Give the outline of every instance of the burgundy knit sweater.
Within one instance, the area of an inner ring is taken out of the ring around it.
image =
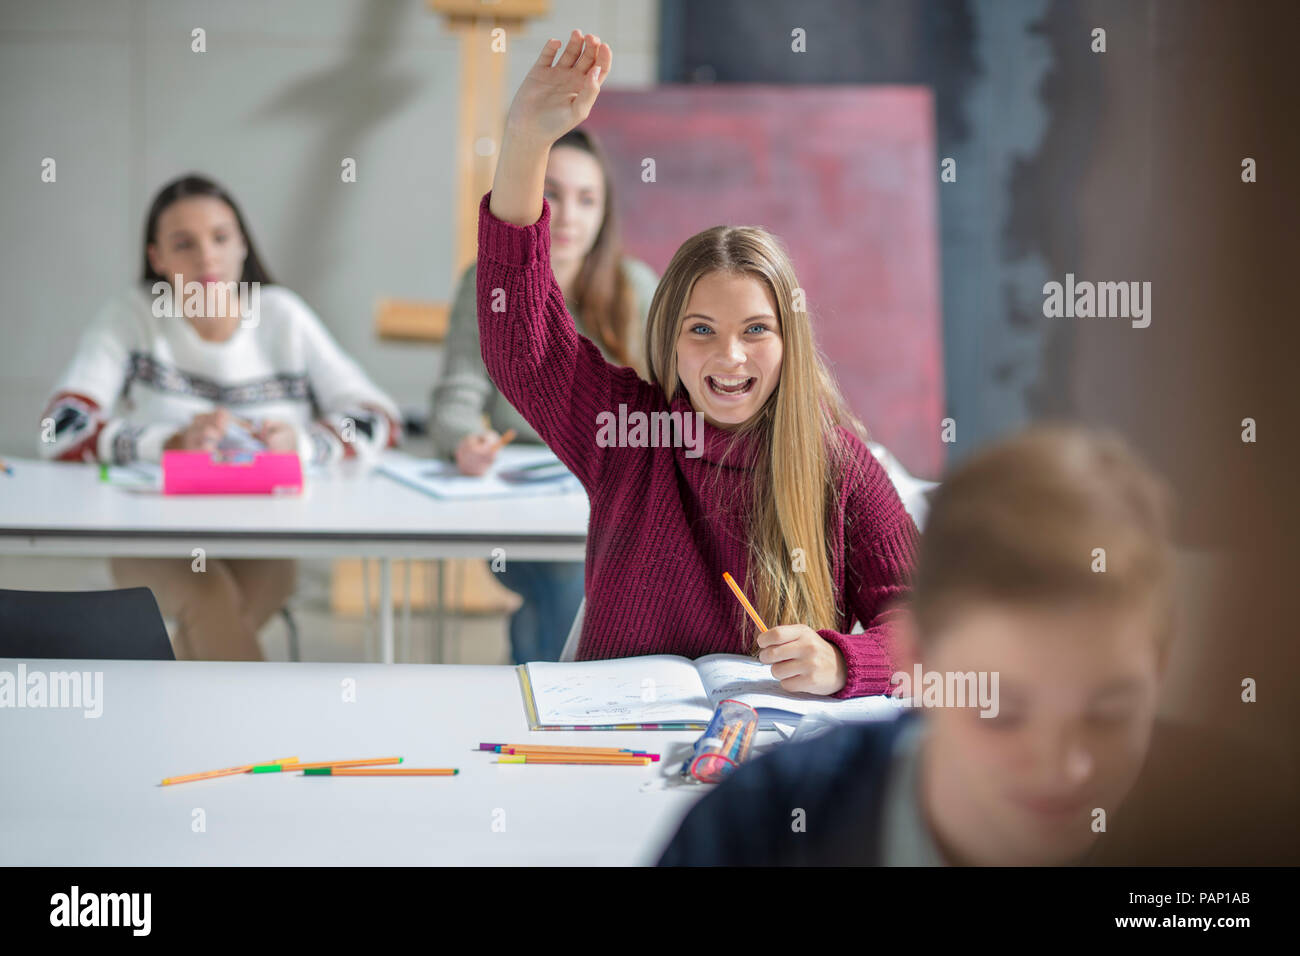
[[[490,214],[490,191],[481,201],[478,238],[477,301],[482,356],[493,382],[586,488],[591,504],[585,568],[586,611],[576,658],[585,660],[667,653],[694,658],[717,652],[748,654],[757,631],[722,578],[728,570],[747,595],[745,522],[756,439],[743,443],[722,461],[731,433],[705,423],[703,455],[689,458],[690,447],[602,447],[597,438],[599,413],[675,411],[694,412],[684,389],[669,404],[661,389],[639,378],[633,369],[609,364],[595,345],[577,332],[550,264],[550,206],[544,199],[540,220],[525,228],[506,223]],[[840,428],[850,453],[828,537],[832,577],[842,630],[818,629],[819,636],[838,647],[846,663],[847,682],[836,698],[888,693],[892,671],[888,648],[888,603],[905,594],[919,534],[884,470],[857,436]],[[850,634],[855,619],[866,632]]]

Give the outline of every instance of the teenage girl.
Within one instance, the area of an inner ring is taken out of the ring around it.
[[[650,265],[623,254],[617,204],[607,158],[595,135],[575,128],[559,139],[549,151],[544,194],[554,213],[551,222],[551,267],[579,331],[594,342],[608,361],[645,373],[642,355],[645,319],[658,279]],[[441,377],[434,391],[430,430],[437,454],[454,459],[461,474],[478,475],[487,471],[497,456],[498,438],[513,431],[515,445],[543,447],[543,439],[493,384],[482,358],[478,332],[476,266],[471,264],[461,277],[452,309]],[[583,562],[521,561],[509,559],[497,572],[500,583],[522,597],[521,607],[510,617],[508,634],[515,663],[558,660],[583,597]]]
[[[42,417],[53,424],[40,452],[47,458],[126,465],[159,461],[164,450],[215,450],[232,444],[299,454],[305,464],[324,464],[353,456],[371,457],[400,437],[397,407],[339,347],[310,307],[292,291],[272,283],[234,198],[210,179],[191,174],[165,185],[154,198],[145,223],[142,279],[111,299],[88,326]],[[289,559],[209,560],[197,567],[185,543],[174,558],[114,558],[110,565],[117,587],[150,586],[164,614],[179,623],[175,642],[178,659],[261,660],[257,632],[295,590],[296,563]],[[255,297],[206,295],[219,283],[233,292],[241,282],[260,290]]]
[[[714,652],[755,653],[787,691],[849,697],[890,691],[890,604],[906,595],[918,532],[817,353],[808,314],[793,309],[798,282],[781,243],[760,227],[714,227],[687,240],[670,261],[649,308],[645,350],[650,381],[606,361],[597,347],[577,333],[550,265],[550,208],[543,195],[549,146],[588,116],[613,59],[598,37],[574,31],[562,53],[557,39],[547,42],[511,104],[492,190],[480,202],[477,300],[481,346],[491,378],[586,487],[591,501],[585,576],[586,609],[577,656],[579,660],[665,653],[697,657]],[[613,447],[598,437],[600,419],[620,415],[620,407],[649,416],[673,412],[703,420],[704,441]],[[723,580],[730,571],[768,628],[759,633]]]

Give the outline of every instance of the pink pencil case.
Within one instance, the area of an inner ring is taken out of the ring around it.
[[[296,453],[248,452],[225,456],[201,451],[165,451],[162,457],[163,491],[167,494],[301,494],[303,486],[302,465]]]

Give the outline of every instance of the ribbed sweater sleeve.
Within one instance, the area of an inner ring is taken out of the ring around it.
[[[613,449],[600,446],[596,440],[598,414],[615,411],[620,400],[636,408],[646,403],[649,384],[639,381],[634,370],[609,364],[596,345],[578,333],[550,264],[550,204],[543,199],[543,211],[537,223],[521,227],[501,221],[490,213],[490,191],[481,200],[478,237],[477,308],[481,352],[486,367],[495,385],[590,492],[600,485],[602,467]]]
[[[844,698],[891,693],[894,689],[889,680],[896,668],[890,654],[892,619],[897,613],[896,602],[908,595],[920,536],[888,476],[871,453],[862,448],[854,477],[845,480],[845,598],[849,612],[863,625],[864,633],[842,633],[824,628],[817,633],[839,649],[846,663],[846,685],[832,697]]]

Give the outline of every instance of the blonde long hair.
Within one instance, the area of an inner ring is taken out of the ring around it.
[[[676,251],[654,293],[647,319],[645,349],[650,383],[661,386],[670,404],[683,386],[678,375],[676,344],[693,287],[701,276],[717,271],[749,276],[765,284],[774,298],[784,347],[779,383],[760,410],[734,431],[723,458],[728,458],[742,440],[757,439],[749,517],[747,581],[751,599],[768,627],[801,622],[815,629],[847,629],[847,622],[832,580],[828,530],[841,482],[857,478],[845,472],[848,460],[838,426],[848,427],[865,442],[868,433],[860,421],[850,412],[817,347],[807,311],[795,311],[795,293],[800,288],[788,255],[778,239],[759,226],[717,226],[692,236]],[[803,570],[795,570],[797,548],[803,553]],[[745,616],[737,603],[738,621]]]

